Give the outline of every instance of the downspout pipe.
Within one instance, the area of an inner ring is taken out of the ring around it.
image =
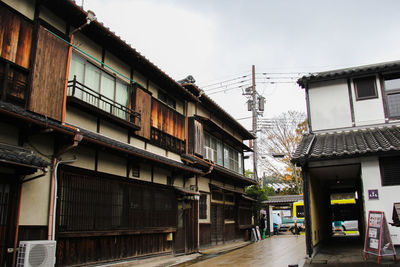
[[[52,160],[51,177],[50,191],[49,210],[48,215],[49,213],[48,220],[48,240],[54,240],[54,230],[53,226],[54,222],[54,216],[56,207],[55,206],[55,199],[56,189],[57,169],[58,165],[61,161],[58,160],[61,155],[69,151],[78,146],[79,142],[82,140],[83,136],[78,132],[76,132],[74,136],[73,143],[73,144],[60,151],[56,154],[54,155]]]

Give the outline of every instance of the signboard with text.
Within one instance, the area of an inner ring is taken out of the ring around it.
[[[365,258],[367,258],[367,253],[373,254],[378,256],[378,264],[381,256],[393,256],[396,261],[396,254],[390,235],[387,222],[383,211],[369,211],[368,218],[368,223],[365,240],[364,249],[365,254]]]

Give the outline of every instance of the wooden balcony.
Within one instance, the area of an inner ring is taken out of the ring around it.
[[[116,122],[121,123],[125,125],[133,128],[137,130],[141,128],[141,114],[121,104],[120,104],[109,98],[76,81],[75,76],[73,80],[68,81],[68,93],[67,91],[68,101],[71,103],[76,104],[96,114],[110,119]]]
[[[151,127],[151,143],[170,151],[179,154],[181,154],[185,152],[185,141],[183,141],[173,136],[159,130],[157,128]]]
[[[28,87],[28,80],[29,70],[26,69],[2,58],[0,58],[0,96],[2,101],[12,102],[16,104],[25,105]]]

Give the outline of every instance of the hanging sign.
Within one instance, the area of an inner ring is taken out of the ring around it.
[[[367,259],[367,253],[373,254],[378,256],[378,265],[380,261],[380,257],[385,256],[394,256],[394,260],[396,261],[396,254],[390,235],[387,222],[385,216],[384,212],[380,211],[369,211],[368,218],[368,224],[365,239],[364,249],[365,255],[365,259]]]

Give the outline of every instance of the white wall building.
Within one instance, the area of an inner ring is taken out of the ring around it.
[[[293,162],[301,166],[303,171],[305,208],[308,215],[306,219],[307,231],[307,250],[310,257],[322,241],[330,239],[331,231],[332,212],[329,199],[331,194],[343,192],[355,192],[357,197],[355,211],[350,215],[359,221],[360,238],[364,239],[369,211],[384,211],[389,225],[390,234],[394,244],[400,245],[400,228],[390,225],[392,221],[394,203],[400,202],[400,126],[400,61],[377,64],[318,73],[302,77],[297,83],[306,90],[307,108],[310,132],[304,136],[293,158]]]

